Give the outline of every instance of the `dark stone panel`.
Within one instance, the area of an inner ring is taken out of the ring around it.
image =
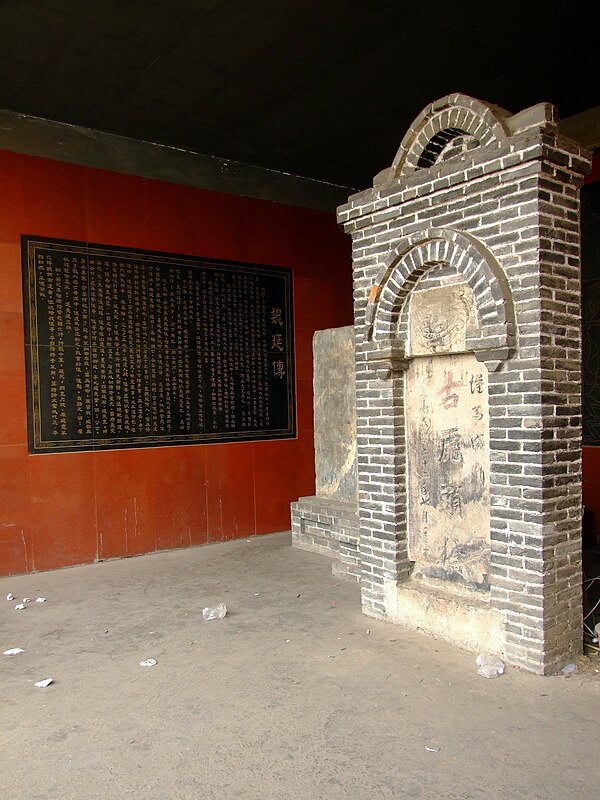
[[[77,242],[23,236],[22,245],[28,402],[29,446],[32,453],[285,438],[295,437],[292,275],[288,268],[221,261]]]
[[[583,444],[600,446],[600,181],[583,187],[581,194],[582,209],[581,214],[582,281],[582,310],[583,406]]]

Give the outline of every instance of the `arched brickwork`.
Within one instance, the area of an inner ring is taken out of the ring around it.
[[[480,328],[469,338],[470,350],[509,348],[513,345],[514,311],[510,289],[500,266],[489,251],[474,237],[456,230],[431,228],[421,232],[416,236],[403,240],[379,271],[375,284],[377,288],[368,307],[367,320],[368,327],[367,338],[377,343],[388,344],[394,340],[399,344],[407,344],[406,315],[401,314],[412,289],[429,268],[440,263],[447,263],[461,272],[474,294]],[[405,352],[407,358],[411,353]]]
[[[430,167],[437,162],[441,153],[453,139],[460,136],[470,138],[475,146],[485,147],[506,144],[507,135],[502,120],[510,115],[502,109],[496,108],[463,94],[454,93],[432,103],[419,114],[403,139],[392,165],[395,177],[404,177],[412,172]]]

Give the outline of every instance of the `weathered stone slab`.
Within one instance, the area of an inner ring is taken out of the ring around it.
[[[407,454],[409,501],[408,547],[410,559],[415,562],[413,578],[422,577],[449,584],[448,589],[489,589],[490,530],[489,469],[489,426],[487,370],[471,353],[414,358],[407,373]]]
[[[331,329],[316,332],[313,339],[314,432],[315,450],[316,496],[301,498],[291,505],[292,529],[292,543],[296,547],[325,555],[333,559],[332,572],[341,579],[359,581],[362,567],[359,552],[359,527],[357,510],[356,421],[354,329],[350,327]]]
[[[354,332],[352,326],[316,331],[313,340],[314,433],[316,481],[316,494],[320,497],[356,501],[357,493],[356,460],[356,413],[354,347]]]
[[[410,298],[410,337],[411,355],[423,355],[465,351],[467,332],[477,328],[477,314],[472,290],[466,283],[427,289],[423,291],[414,291]]]

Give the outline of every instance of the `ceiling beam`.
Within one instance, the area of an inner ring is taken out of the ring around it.
[[[573,139],[586,148],[590,150],[594,150],[600,148],[600,106],[599,105],[560,121],[560,132],[569,138]]]
[[[160,144],[135,139],[0,109],[0,149],[128,174],[216,191],[320,210],[333,211],[353,192],[354,188],[320,181]]]

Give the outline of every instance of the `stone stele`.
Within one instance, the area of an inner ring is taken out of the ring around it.
[[[341,500],[356,501],[357,493],[356,460],[356,407],[354,382],[354,334],[352,326],[316,331],[313,340],[314,370],[313,376],[314,396],[314,430],[316,485],[316,496]]]

